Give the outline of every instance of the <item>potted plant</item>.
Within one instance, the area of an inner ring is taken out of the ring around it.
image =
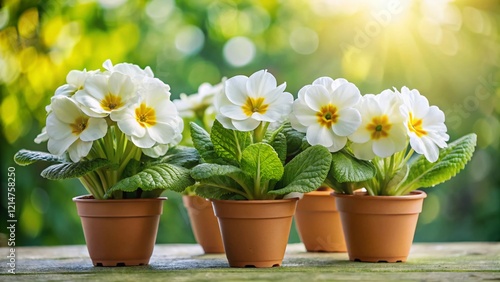
[[[345,156],[345,147],[347,143],[347,136],[353,132],[360,122],[360,112],[354,107],[361,98],[360,92],[355,85],[342,78],[334,79],[327,77],[320,77],[311,84],[301,88],[298,93],[298,97],[293,106],[293,113],[290,117],[291,124],[298,132],[303,134],[305,142],[315,145],[321,145],[327,147],[332,154],[332,163],[331,168],[340,167],[347,169],[346,164],[339,164],[342,160],[335,156]],[[327,178],[321,187],[314,191],[304,194],[303,198],[298,202],[295,218],[298,233],[308,252],[346,252],[346,246],[339,213],[335,203],[335,199],[331,197],[333,183]],[[344,180],[353,182],[366,180],[374,176],[374,170],[367,161],[358,161],[357,171],[362,170],[363,174],[356,173],[344,176]],[[343,114],[342,119],[337,120],[339,112]],[[332,128],[332,132],[324,132],[325,128]],[[332,170],[328,173],[332,175],[336,172]],[[333,106],[340,103],[338,108]],[[311,98],[315,100],[316,106]]]
[[[196,195],[194,186],[191,186],[184,190],[182,198],[183,204],[187,210],[190,223],[195,239],[201,246],[205,253],[224,253],[224,248],[217,219],[215,215],[210,201]],[[185,123],[194,122],[206,130],[209,131],[214,118],[213,111],[213,99],[216,94],[223,91],[224,77],[221,83],[214,85],[208,83],[204,83],[199,86],[198,92],[190,95],[180,94],[180,98],[173,101],[176,106],[180,116],[182,117]],[[183,138],[182,143],[192,146],[189,129],[183,132]]]
[[[55,162],[41,172],[42,177],[54,180],[78,178],[90,195],[75,197],[78,213],[81,218],[88,249],[93,264],[105,266],[148,264],[155,242],[163,198],[158,196],[166,189],[180,192],[194,183],[186,166],[199,161],[196,151],[187,151],[181,148],[169,149],[180,141],[183,123],[170,99],[170,87],[154,77],[150,68],[141,69],[136,65],[125,63],[114,65],[108,60],[103,65],[106,71],[70,71],[66,78],[67,83],[57,89],[47,109],[46,127],[34,141],[38,142],[47,141],[49,153],[21,150],[13,157],[19,165],[27,165],[38,161]]]
[[[380,261],[389,262],[406,261],[411,246],[418,217],[426,193],[415,189],[434,186],[449,179],[458,173],[472,157],[476,142],[476,135],[472,133],[448,144],[444,114],[437,106],[429,106],[428,100],[417,91],[403,87],[401,91],[386,90],[377,95],[366,94],[353,106],[360,114],[359,118],[351,117],[350,133],[346,135],[350,143],[347,148],[332,155],[332,166],[325,182],[330,184],[336,190],[334,194],[340,214],[350,260],[376,262]],[[334,126],[344,118],[340,109],[336,114],[336,120],[331,127],[326,125],[324,131],[318,138],[325,142],[336,143],[339,139]],[[297,106],[294,114],[299,121],[304,120],[310,113],[305,106],[301,108]],[[348,178],[355,176],[363,178],[363,174],[371,174],[374,170],[375,176],[363,181],[353,181]],[[322,96],[312,92],[306,94],[304,101],[318,100],[316,96]],[[331,108],[342,107],[343,103],[339,101],[331,103]],[[421,155],[412,157],[415,152]]]
[[[216,120],[213,125],[210,134],[195,123],[191,123],[191,136],[195,147],[199,152],[202,163],[191,169],[191,175],[197,182],[195,193],[211,200],[220,225],[226,255],[231,267],[269,267],[281,265],[288,239],[292,218],[294,214],[299,193],[309,192],[319,187],[324,180],[330,168],[331,156],[328,150],[322,146],[312,146],[295,155],[297,144],[302,142],[293,136],[293,131],[288,130],[285,121],[291,111],[293,96],[285,91],[286,83],[277,86],[275,77],[262,69],[249,77],[238,75],[225,81],[224,91],[215,97]]]

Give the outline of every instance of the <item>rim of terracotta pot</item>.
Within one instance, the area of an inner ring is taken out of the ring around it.
[[[248,214],[242,211],[238,210],[231,210],[231,213],[227,212],[228,207],[238,205],[238,206],[247,205],[254,205],[258,204],[262,212],[259,218],[276,218],[289,216],[287,212],[283,211],[280,213],[276,213],[275,208],[277,204],[280,205],[280,204],[287,205],[292,202],[296,205],[299,199],[300,198],[290,198],[288,199],[264,200],[219,200],[211,199],[212,204],[220,203],[224,206],[218,205],[218,208],[214,208],[215,215],[218,217],[221,217],[219,210],[225,210],[223,217],[230,218],[249,218]],[[295,213],[295,206],[294,211]]]
[[[400,196],[371,196],[364,192],[357,192],[353,195],[332,193],[332,196],[336,198],[337,209],[342,212],[369,214],[390,214],[394,213],[403,214],[409,214],[420,213],[422,210],[422,200],[428,196],[424,191],[419,190],[415,190],[406,195]],[[367,205],[355,204],[355,203],[365,202]],[[383,205],[374,203],[383,202]]]
[[[142,216],[157,215],[162,213],[163,205],[152,205],[151,203],[167,200],[167,197],[148,198],[128,199],[111,199],[101,200],[95,199],[90,195],[76,196],[72,200],[77,204],[77,211],[79,216],[94,217],[127,217]],[[80,209],[78,205],[92,206],[92,208]],[[110,209],[108,207],[115,204],[116,208]]]
[[[103,200],[96,199],[91,195],[83,195],[79,196],[76,196],[71,199],[75,202],[115,202],[113,203],[122,202],[128,202],[132,201],[137,202],[143,201],[160,200],[165,200],[169,199],[166,197],[146,198],[142,198],[122,199],[101,199]]]
[[[362,198],[368,201],[374,201],[386,199],[412,200],[424,198],[428,197],[427,196],[427,195],[424,191],[418,190],[414,190],[409,194],[398,196],[372,196],[367,194],[369,193],[362,191],[357,191],[356,190],[354,194],[343,194],[335,192],[331,192],[330,194],[335,197],[342,198],[350,198],[354,196],[355,197]]]

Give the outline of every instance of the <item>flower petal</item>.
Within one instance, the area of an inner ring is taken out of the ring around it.
[[[373,152],[378,156],[382,158],[388,157],[395,153],[396,151],[395,149],[395,145],[392,139],[388,138],[380,138],[382,139],[374,140],[373,143]]]
[[[333,93],[333,98],[335,102],[335,104],[342,108],[345,107],[351,107],[357,104],[361,98],[361,95],[359,90],[354,84],[350,83],[345,83],[340,85],[339,85]]]
[[[227,100],[234,104],[241,106],[245,104],[248,96],[249,96],[246,86],[249,79],[245,76],[239,75],[228,79],[225,83],[225,93],[221,93],[221,95],[227,97]],[[222,102],[225,100],[219,97],[219,101]]]
[[[331,101],[330,100],[328,91],[322,86],[318,85],[311,85],[313,86],[309,87],[307,92],[305,96],[305,101],[308,106],[313,110],[316,111],[320,111],[321,107],[328,105]]]
[[[172,124],[164,123],[156,123],[155,125],[147,129],[148,134],[149,134],[152,139],[159,143],[164,144],[170,143],[175,135],[176,132]]]
[[[356,158],[364,160],[369,160],[374,159],[375,155],[372,148],[373,147],[373,143],[371,140],[365,143],[352,143],[350,146]]]
[[[246,86],[247,92],[249,97],[255,98],[265,96],[265,94],[271,92],[276,88],[277,84],[275,77],[271,74],[266,71],[268,70],[263,70],[256,72],[249,77]]]
[[[310,126],[309,126],[306,133],[306,138],[310,145],[321,145],[328,148],[328,147],[332,146],[334,141],[333,140],[335,137],[331,129],[320,125],[318,124],[314,124]]]
[[[308,107],[305,103],[305,101],[297,100],[296,100],[293,105],[293,112],[291,116],[294,116],[298,122],[304,126],[309,126],[318,123],[318,119],[316,115],[316,111],[315,111]]]
[[[101,138],[105,136],[107,131],[107,123],[105,119],[101,118],[89,118],[88,123],[87,121],[87,126],[80,135],[80,139],[83,141],[93,141]]]
[[[149,148],[153,147],[156,143],[149,135],[150,134],[145,134],[141,137],[140,137],[132,135],[131,138],[132,141],[137,147],[142,148]]]
[[[68,135],[63,138],[57,139],[49,138],[48,143],[48,150],[51,154],[58,155],[58,156],[63,155],[65,151],[69,148],[71,144],[78,140],[78,136],[74,135],[75,134],[72,134]]]
[[[83,113],[74,101],[70,98],[63,96],[57,96],[52,99],[51,107],[52,111],[59,120],[67,124],[74,123],[75,120],[83,114]]]
[[[73,162],[77,162],[81,160],[83,157],[87,156],[91,149],[93,142],[87,142],[80,140],[78,140],[72,144],[68,149],[68,152],[70,156],[70,158]]]
[[[245,120],[232,120],[232,123],[235,129],[241,131],[245,132],[247,131],[251,131],[253,130],[259,126],[261,122],[250,118],[249,118]]]
[[[347,136],[353,134],[358,128],[361,124],[361,115],[357,109],[351,108],[345,108],[338,111],[338,117],[337,122],[332,125],[333,132],[340,136]]]
[[[234,120],[244,120],[248,118],[248,117],[243,111],[241,106],[233,105],[227,105],[220,108],[220,113],[225,116]]]

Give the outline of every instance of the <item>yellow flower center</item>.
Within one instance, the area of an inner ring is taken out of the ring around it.
[[[256,98],[248,97],[244,105],[242,105],[242,109],[245,114],[249,117],[254,113],[256,112],[262,114],[266,113],[267,109],[268,109],[269,105],[264,103],[264,97],[260,97]]]
[[[413,132],[419,137],[421,137],[427,135],[427,133],[423,128],[423,121],[422,119],[414,118],[412,113],[410,113],[409,116],[408,126],[409,130]]]
[[[321,126],[328,127],[330,127],[337,122],[338,117],[337,108],[331,104],[328,104],[328,105],[321,107],[319,111],[316,114],[318,122]]]
[[[141,103],[139,107],[135,109],[136,119],[139,124],[143,127],[147,127],[154,126],[156,123],[156,116],[155,111],[153,108],[146,106],[146,104],[145,103]]]
[[[115,95],[111,94],[107,94],[101,102],[101,106],[104,110],[109,111],[122,107],[124,105],[120,96]]]
[[[383,115],[378,117],[374,117],[371,122],[367,126],[367,130],[371,132],[371,138],[372,140],[376,140],[386,137],[390,134],[388,133],[392,126],[389,122],[387,115]]]
[[[88,121],[88,119],[89,118],[81,116],[83,117],[79,117],[74,121],[75,122],[70,124],[71,130],[72,128],[72,133],[76,135],[79,135],[86,129]]]

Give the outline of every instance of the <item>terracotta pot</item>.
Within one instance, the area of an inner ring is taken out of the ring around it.
[[[73,198],[77,208],[78,214],[81,218],[84,234],[88,250],[92,261],[95,266],[120,266],[143,265],[148,264],[154,248],[158,227],[160,215],[162,214],[163,202],[167,198],[137,199],[109,200],[96,200],[91,196],[81,196]]]
[[[196,240],[202,247],[205,253],[224,253],[224,248],[217,219],[214,214],[213,208],[211,202],[201,197],[195,196],[183,196],[182,198],[190,219],[192,229]]]
[[[304,194],[302,199],[298,201],[295,217],[296,225],[298,233],[308,252],[346,252],[346,246],[339,214],[336,207],[335,200],[331,195],[332,191],[315,191]]]
[[[212,200],[215,214],[218,218],[227,258],[231,267],[266,267],[281,266],[287,244],[292,221],[298,198],[293,199],[279,200],[254,200],[250,201]]]
[[[359,193],[352,195],[333,194],[336,199],[337,207],[340,213],[342,223],[350,261],[379,262],[402,262],[406,261],[411,247],[419,214],[422,210],[423,200],[426,196],[426,193],[422,191],[413,191],[410,195],[400,196],[369,196],[365,193]]]

